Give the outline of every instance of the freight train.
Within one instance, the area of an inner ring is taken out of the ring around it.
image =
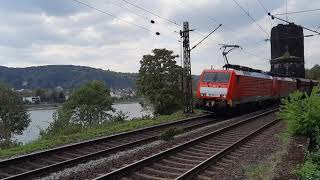
[[[212,111],[221,110],[226,110],[244,107],[248,105],[255,105],[269,102],[273,102],[287,96],[291,93],[298,90],[308,93],[312,91],[313,87],[318,85],[319,82],[305,78],[304,57],[304,42],[303,27],[294,24],[294,23],[284,24],[280,24],[272,28],[271,33],[271,59],[270,61],[271,69],[269,73],[264,72],[247,67],[229,64],[226,56],[232,49],[226,52],[225,53],[226,47],[240,47],[235,45],[229,46],[224,46],[224,50],[223,54],[226,60],[226,64],[222,70],[204,70],[199,79],[197,90],[198,105],[199,105],[205,110]]]
[[[318,82],[310,79],[300,78],[278,77],[264,72],[237,70],[204,70],[199,79],[196,96],[200,102],[200,105],[202,109],[213,112],[219,110],[219,111],[224,110],[232,109],[251,104],[254,105],[262,104],[266,102],[272,102],[288,96],[291,93],[297,90],[303,91],[309,93],[311,92],[314,86],[318,85]]]

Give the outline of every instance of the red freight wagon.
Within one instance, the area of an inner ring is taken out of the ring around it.
[[[297,83],[295,79],[284,77],[274,77],[273,94],[274,98],[277,99],[285,97],[289,96],[288,95],[296,90],[297,90]]]

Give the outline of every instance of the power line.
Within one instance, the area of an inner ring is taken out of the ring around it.
[[[266,8],[262,3],[260,0],[257,0],[257,1],[259,4],[265,11],[267,14],[269,12]]]
[[[229,31],[233,32],[233,35],[237,34],[235,30],[229,26],[224,23],[220,22],[215,18],[211,16],[206,13],[205,15],[201,14],[201,16],[205,17],[212,22],[216,24],[223,24],[223,26],[221,28],[227,29],[225,30]],[[179,4],[183,6],[185,9],[186,7],[185,3],[186,4],[189,6],[189,7],[193,5],[188,4],[188,2],[182,2],[182,0],[178,0]],[[238,37],[239,36],[234,36],[239,40],[243,42],[243,43],[248,45],[249,44],[246,40],[241,38],[240,40]],[[198,8],[199,9],[191,11],[194,15],[195,13],[196,12],[200,12],[202,11]],[[204,37],[205,36],[201,35],[202,36]]]
[[[269,38],[269,35],[257,22],[249,13],[249,12],[244,9],[236,0],[233,0],[233,2],[235,2],[240,9],[244,12],[245,12],[245,14],[259,27]]]
[[[87,6],[87,7],[99,12],[107,15],[119,20],[135,26],[144,30],[149,31],[147,32],[152,32],[151,30],[145,27],[131,22],[120,18],[115,15],[114,15],[110,13],[99,9],[93,6],[78,0],[73,0],[73,1],[85,6]]]
[[[115,15],[112,14],[103,10],[97,8],[93,6],[78,0],[72,0],[82,5],[87,6],[87,7],[99,12],[107,15],[124,22],[128,24],[134,25],[135,26],[146,31],[154,33],[157,35],[161,35],[160,34],[159,32],[154,32],[146,27],[142,26],[143,25],[139,25],[135,23],[133,23],[131,22],[120,18]],[[179,40],[172,38],[168,36],[162,36],[164,37],[171,40],[178,41],[179,41]]]
[[[309,12],[320,11],[320,8],[316,8],[318,9],[303,10],[299,11],[295,11],[283,13],[278,13],[273,15],[279,15],[294,14],[305,13]]]
[[[190,51],[194,49],[206,39],[218,29],[223,25],[221,24],[217,27],[211,32],[206,36],[199,42],[190,49]]]
[[[167,18],[161,16],[157,14],[142,7],[138,5],[133,3],[126,0],[120,0],[126,3],[139,9],[144,11],[157,17],[167,21],[168,22],[175,25],[179,27],[182,27],[182,25],[180,25],[174,21]]]
[[[135,15],[144,19],[148,21],[152,20],[135,12],[134,11],[127,8],[123,7],[123,5],[121,5],[117,4],[112,1],[110,1],[108,2],[120,8],[130,12],[130,13],[135,14]]]
[[[273,19],[277,19],[281,21],[285,22],[289,24],[293,24],[293,22],[290,22],[288,21],[275,16],[270,13],[267,14]],[[317,34],[320,35],[320,32],[313,30],[304,26],[300,25],[302,28],[309,31]]]
[[[257,0],[258,4],[263,8],[266,13],[267,15],[269,11],[267,9],[260,0]],[[269,18],[268,18],[270,22],[270,28],[271,30],[273,25],[272,24],[272,20]]]

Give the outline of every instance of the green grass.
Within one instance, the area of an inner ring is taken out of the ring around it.
[[[13,156],[18,155],[29,153],[36,151],[42,150],[59,146],[91,139],[116,133],[129,131],[145,127],[173,121],[181,119],[188,117],[180,112],[178,112],[171,115],[167,115],[159,116],[155,118],[138,120],[118,122],[114,122],[106,123],[97,127],[90,128],[84,129],[80,129],[79,132],[73,133],[68,132],[52,135],[45,135],[40,138],[39,139],[24,145],[13,147],[6,149],[0,149],[0,159],[8,158]],[[200,111],[196,111],[195,115],[200,115]]]

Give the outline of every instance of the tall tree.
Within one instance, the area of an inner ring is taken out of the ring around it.
[[[182,107],[182,99],[183,95],[180,86],[180,81],[182,69],[181,67],[177,65],[175,59],[179,55],[174,55],[172,51],[165,49],[155,49],[151,52],[154,54],[144,55],[140,62],[141,66],[139,72],[137,83],[139,93],[145,96],[150,101],[154,108],[155,113],[162,114],[170,114]]]
[[[11,139],[13,135],[22,134],[23,130],[25,130],[28,126],[30,122],[29,113],[28,115],[27,109],[23,106],[23,102],[21,97],[15,92],[13,91],[9,88],[4,85],[0,85],[0,145],[8,145],[11,143]]]
[[[54,117],[54,122],[50,126],[48,130],[50,132],[57,132],[61,129],[68,128],[69,125],[76,125],[82,127],[92,126],[97,125],[109,120],[111,116],[108,112],[113,111],[112,105],[113,101],[110,95],[110,91],[103,82],[99,81],[92,81],[82,86],[74,91],[71,95],[69,99],[65,102],[61,108],[59,108],[57,113]]]

